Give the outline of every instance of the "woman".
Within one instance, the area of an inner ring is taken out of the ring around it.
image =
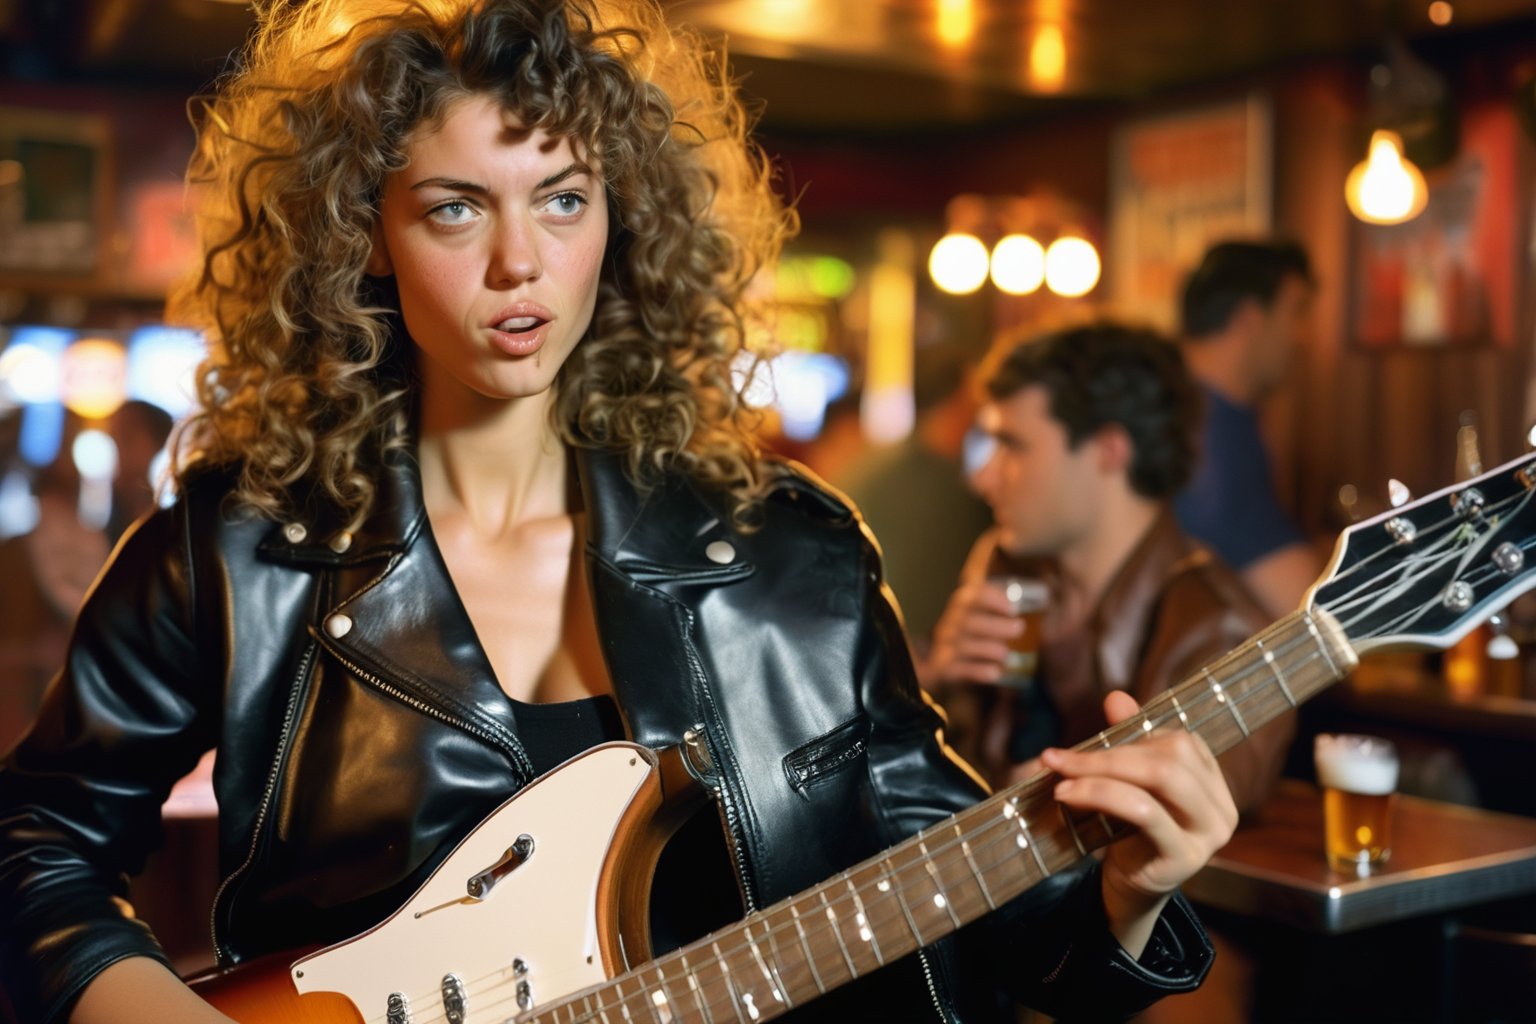
[[[65,670],[38,724],[0,774],[0,926],[6,984],[27,1021],[221,1020],[172,978],[148,932],[115,904],[120,874],[143,863],[170,783],[216,745],[223,881],[212,912],[213,938],[222,963],[359,933],[400,905],[472,826],[537,774],[599,741],[624,735],[657,748],[691,740],[720,813],[687,824],[657,877],[658,902],[683,886],[725,915],[741,910],[697,895],[721,877],[757,908],[817,881],[976,800],[980,788],[938,740],[939,719],[919,694],[873,548],[850,509],[803,476],[754,455],[728,375],[744,331],[743,287],[787,226],[717,62],[666,32],[658,11],[638,3],[615,20],[576,0],[488,0],[481,4],[271,4],[242,67],[206,109],[194,171],[208,186],[206,262],[176,305],[216,341],[176,502],[131,534],[83,610]],[[956,957],[951,939],[795,1013],[803,1020],[947,1018],[1002,1020],[1005,989],[1057,1012],[1113,1016],[1199,981],[1207,956],[1203,936],[1171,892],[1227,838],[1233,817],[1208,752],[1181,737],[1096,754],[1050,753],[1064,802],[1125,817],[1143,829],[1096,866],[967,930],[974,955]],[[674,916],[656,927],[675,941],[711,923]],[[784,766],[808,757],[815,785],[792,782]]]

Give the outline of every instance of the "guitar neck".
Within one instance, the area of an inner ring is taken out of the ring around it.
[[[827,881],[629,973],[545,1007],[526,1019],[527,1024],[588,1021],[716,1022],[766,1020],[911,953],[989,912],[1121,835],[1125,828],[1105,816],[1071,811],[1052,799],[1055,776],[1042,775],[1007,789]],[[1331,615],[1315,610],[1294,613],[1168,692],[1149,702],[1140,714],[1105,731],[1078,748],[1110,747],[1135,740],[1157,729],[1180,728],[1199,735],[1217,754],[1243,741],[1253,731],[1324,689],[1354,667],[1356,655]]]

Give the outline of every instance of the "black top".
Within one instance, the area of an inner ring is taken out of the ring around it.
[[[543,775],[567,760],[601,743],[625,739],[625,732],[616,702],[609,694],[575,700],[551,703],[528,703],[512,700],[520,739],[537,775]]]

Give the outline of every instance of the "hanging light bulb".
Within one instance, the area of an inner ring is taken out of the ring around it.
[[[991,279],[999,289],[1009,294],[1018,295],[1030,294],[1039,289],[1045,278],[1045,250],[1037,240],[1026,234],[1010,234],[1001,239],[994,248],[991,257]]]
[[[1101,271],[1101,263],[1096,248],[1087,240],[1076,236],[1062,236],[1050,244],[1045,253],[1045,283],[1051,291],[1065,297],[1079,297],[1092,290],[1098,282]]]
[[[1428,197],[1424,178],[1417,166],[1403,156],[1401,140],[1397,133],[1379,129],[1372,135],[1367,158],[1353,168],[1346,179],[1345,190],[1346,201],[1352,213],[1361,220],[1377,224],[1397,224],[1412,219],[1423,210]]]
[[[932,279],[939,288],[951,294],[963,295],[975,292],[987,280],[989,259],[986,245],[973,234],[951,233],[940,239],[931,252],[928,267]]]

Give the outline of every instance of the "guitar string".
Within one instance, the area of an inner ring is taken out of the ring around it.
[[[1015,820],[1000,816],[989,817],[986,823],[966,834],[966,841],[972,840],[972,852],[989,853],[1001,847],[1004,856],[979,867],[973,875],[978,873],[983,877],[995,873],[998,868],[1016,863],[1021,855],[1015,847],[1019,831]],[[677,1004],[677,999],[665,988],[669,984],[681,984],[689,974],[697,974],[697,971],[685,971],[681,976],[667,977],[664,969],[670,965],[674,954],[668,954],[654,962],[659,976],[657,982],[645,983],[640,979],[634,992],[622,996],[623,1003],[660,991],[668,1006]],[[907,902],[905,895],[910,887],[903,875],[914,875],[917,881],[922,882],[927,876],[921,873],[925,862],[919,859],[904,864],[892,871],[876,872],[864,880],[863,885],[879,880],[892,881],[901,894],[902,901]],[[788,926],[781,924],[774,924],[768,921],[768,917],[787,903],[806,898],[810,893],[804,893],[764,910],[762,914],[767,933],[788,931]],[[829,921],[814,929],[807,929],[807,937],[824,938],[827,933],[841,935],[838,926]],[[569,1017],[573,1023],[593,1020],[601,1016],[601,1011],[586,1010]],[[1027,782],[1023,786],[1038,792],[1042,787],[1040,783],[1053,782],[1052,776],[1045,774]],[[559,1009],[572,1007],[574,1003],[564,1001],[542,1011],[555,1014],[549,1019],[552,1023],[560,1019]],[[1125,736],[1116,741],[1116,745],[1138,738],[1146,731],[1138,726],[1127,731]],[[1293,672],[1311,661],[1318,659],[1321,654],[1309,654],[1297,664],[1290,667]],[[1226,712],[1217,710],[1196,724],[1203,725],[1212,720],[1226,717]],[[963,840],[950,840],[935,853],[945,853],[957,846]],[[848,877],[849,871],[816,888],[823,891],[829,885],[834,885]],[[660,1005],[645,1001],[654,1018],[660,1019],[656,1012]],[[747,948],[746,943],[732,948],[730,955],[738,955]],[[942,895],[947,892],[941,884],[934,883],[935,892]],[[852,898],[848,896],[838,896],[833,902],[841,904]],[[620,1002],[604,1005],[604,1010],[611,1008],[617,1011],[620,1007]],[[739,1008],[737,1002],[722,1003],[733,1011]],[[1243,697],[1260,696],[1262,691],[1253,691]],[[850,978],[861,976],[862,972],[850,971]],[[914,932],[914,939],[922,942],[924,938]],[[920,836],[934,834],[933,830],[925,830]],[[1174,716],[1166,716],[1164,723],[1171,722]],[[982,838],[987,833],[999,833],[986,838]],[[969,884],[970,879],[966,878],[960,884]],[[946,833],[951,831],[952,827],[942,829]],[[945,934],[954,929],[945,929]],[[706,937],[700,944],[708,942]],[[543,1020],[541,1016],[533,1020]],[[818,916],[815,921],[823,920]]]
[[[983,873],[1010,862],[1018,855],[1013,849],[1018,831],[1011,819],[999,817],[968,834],[965,841],[972,841],[972,852],[987,852],[999,844],[1007,844],[1007,857],[989,864]],[[1198,710],[1203,702],[1214,700],[1218,703],[1209,714],[1195,722],[1196,728],[1229,716],[1226,706],[1228,702],[1240,704],[1244,701],[1271,694],[1267,688],[1253,688],[1235,695],[1224,691],[1225,701],[1221,700],[1213,690],[1201,688],[1198,693],[1190,694],[1185,713]],[[1153,721],[1153,730],[1173,721],[1178,713],[1164,714],[1156,718],[1147,717],[1162,698],[1168,696],[1167,692],[1152,700],[1140,715],[1105,732],[1120,731],[1125,734],[1118,739],[1110,739],[1111,745],[1118,746],[1138,738],[1147,731],[1141,721]],[[883,880],[892,882],[904,892],[909,888],[899,875],[914,868],[921,868],[924,860],[915,860],[889,871],[882,871],[868,878],[864,884]],[[820,939],[829,934],[840,934],[836,924],[819,914],[807,919],[805,930],[807,939]],[[505,968],[469,983],[475,986],[473,995],[482,998],[491,991],[509,984],[515,985],[515,980],[501,979],[491,981],[490,988],[480,988],[481,984],[507,972]],[[1228,677],[1227,686],[1235,686],[1252,674],[1269,668],[1261,659],[1240,673]],[[1273,650],[1277,656],[1289,653],[1299,646],[1310,645],[1310,636],[1304,633],[1292,641]],[[1031,790],[1027,795],[1035,796],[1043,786],[1039,784],[1052,781],[1052,776],[1048,773],[1024,784],[1018,797],[1026,796],[1024,789]],[[639,983],[635,992],[625,997],[625,1000],[647,995],[667,983],[664,979],[652,984]],[[952,850],[963,840],[946,837],[945,842],[930,853],[929,859]],[[851,893],[842,893],[828,900],[833,907],[846,910],[853,897]],[[751,950],[752,942],[742,942],[722,952],[722,957],[728,958]],[[776,910],[786,908],[788,904],[810,893],[801,893],[761,912],[764,919]],[[790,930],[789,925],[767,925],[765,932],[779,933],[779,938]],[[1316,659],[1320,655],[1312,653],[1288,669],[1293,673],[1308,662]],[[953,828],[937,825],[917,835],[947,833]],[[1003,834],[990,838],[983,838],[983,834],[996,828],[1001,828]],[[821,890],[842,880],[840,876],[817,887],[812,892]],[[423,1024],[447,1018],[441,1014],[423,1020]],[[660,965],[675,955],[670,952],[654,962]],[[714,934],[698,940],[698,944],[708,943]],[[1097,743],[1091,739],[1084,747],[1097,748]],[[584,1017],[578,1016],[576,1020],[593,1020],[590,1014]],[[1261,638],[1274,630],[1273,626],[1258,636]],[[503,999],[489,1004],[493,1006],[508,1000]],[[976,805],[961,814],[976,811]],[[598,985],[613,984],[611,979]],[[734,929],[739,927],[739,923],[728,927]],[[418,995],[418,999],[432,998]],[[478,998],[472,1001],[479,1004]]]
[[[990,865],[986,870],[991,870],[1002,864],[1010,862],[1018,855],[1012,848],[1016,832],[1015,827],[1008,818],[994,818],[975,832],[978,837],[981,833],[1001,826],[1005,834],[973,845],[973,849],[987,850],[999,843],[1008,843],[1007,857]],[[909,888],[900,876],[902,872],[906,872],[913,868],[922,866],[923,860],[916,860],[889,871],[881,872],[865,881],[885,880],[894,882],[903,893]],[[1113,729],[1120,731],[1123,727],[1124,734],[1120,739],[1111,741],[1114,746],[1139,738],[1147,730],[1138,724],[1146,716],[1145,712]],[[828,931],[838,935],[837,927],[829,920],[822,924],[823,918],[819,915],[808,919],[814,927],[806,928],[807,938],[814,937],[820,940]],[[474,980],[471,984],[476,986],[474,996],[482,997],[489,992],[509,984],[507,980],[499,980],[492,982],[490,988],[478,988],[479,984],[499,974],[507,974],[504,969]],[[640,996],[644,996],[654,991],[666,983],[664,979],[652,985],[638,984],[634,993],[623,997],[625,1001]],[[750,944],[745,942],[732,947],[728,951],[721,951],[721,958],[727,958],[736,956],[750,949]],[[762,911],[764,918],[776,910],[784,908],[798,898],[806,896],[810,893],[802,893]],[[1197,700],[1215,699],[1215,691],[1203,690],[1190,698],[1190,707],[1195,707]],[[1199,720],[1195,725],[1202,726],[1213,720],[1226,717],[1226,713],[1218,709],[1208,716]],[[1239,695],[1235,698],[1236,702],[1268,693],[1267,690],[1255,689]],[[1304,634],[1287,647],[1276,648],[1276,653],[1285,653],[1306,642],[1307,638]],[[937,853],[945,853],[957,846],[959,840],[947,839],[946,844],[938,848]],[[840,895],[829,903],[842,904],[851,899],[851,895]],[[1050,782],[1052,778],[1048,773],[1030,781],[1035,783]],[[937,833],[939,826],[935,825],[917,836],[922,836]],[[689,946],[706,944],[714,938],[714,933]],[[672,958],[675,954],[667,954],[654,962],[661,965]],[[816,888],[813,892],[840,881],[842,875]],[[1153,728],[1163,724],[1171,723],[1173,716],[1164,716]],[[423,1024],[427,1024],[431,1021],[445,1019],[444,1015],[438,1015],[430,1018],[423,1018]],[[785,925],[770,925],[769,930],[779,932],[787,930]],[[1315,659],[1319,655],[1312,654],[1302,660],[1302,664]],[[492,1002],[491,1006],[507,1002],[512,996]],[[611,979],[598,984],[600,990],[602,986],[613,984]],[[592,1020],[591,1012],[587,1016],[575,1018],[579,1020]],[[1229,684],[1236,682],[1236,677],[1229,677]],[[1155,700],[1148,704],[1149,711],[1156,702]],[[1291,666],[1292,673],[1301,666]],[[1254,665],[1251,670],[1257,670],[1261,665]],[[479,998],[473,999],[478,1008]],[[1094,745],[1092,740],[1083,746]],[[1036,793],[1042,787],[1034,786]],[[740,925],[731,925],[732,930]],[[887,857],[884,863],[891,863]],[[418,999],[432,998],[419,996]],[[976,809],[974,805],[968,812]]]
[[[1405,576],[1412,575],[1416,568],[1422,570],[1423,566],[1414,563],[1433,562],[1429,570],[1437,569],[1451,559],[1443,557],[1433,557],[1437,545],[1427,549],[1421,548],[1416,558],[1405,560],[1409,564],[1397,566],[1395,570]],[[655,986],[646,985],[642,979],[638,979],[635,993],[631,995],[623,995],[620,986],[620,999],[624,1004],[637,996],[643,996],[653,991],[661,990],[670,1004],[672,997],[664,991],[668,980],[663,966],[657,966],[658,980]],[[982,833],[1001,825],[1009,838],[1014,836],[1014,828],[1004,820],[994,819],[975,833],[977,841],[972,847],[973,854],[977,849],[986,852],[999,841],[991,839],[983,841],[979,838]],[[1491,540],[1497,529],[1485,532],[1476,544],[1469,544],[1462,558],[1460,569],[1465,570],[1468,561]],[[911,869],[915,864],[909,863],[891,872],[882,872],[873,877],[892,881],[905,893],[907,886],[900,876],[901,872]],[[1360,622],[1380,607],[1385,599],[1383,595],[1367,595],[1376,597],[1375,602],[1367,606],[1365,610],[1351,619],[1351,624]],[[1353,599],[1364,587],[1357,587],[1354,591],[1348,592],[1332,604],[1341,610],[1357,603]],[[1001,865],[1012,861],[1017,856],[1011,853],[1006,861],[999,861],[976,870],[984,878],[988,872]],[[1339,578],[1356,575],[1364,568],[1367,561],[1375,560],[1376,556],[1372,555],[1369,559],[1363,560]],[[1202,690],[1199,694],[1190,698],[1191,706],[1197,701],[1207,701],[1216,695],[1208,690]],[[1259,695],[1261,691],[1252,690],[1230,699],[1237,703]],[[1220,709],[1214,711],[1198,722],[1202,726],[1224,715]],[[750,937],[747,942],[731,950],[730,954],[722,954],[726,956],[735,955],[752,946]],[[829,931],[837,932],[837,925],[830,921],[816,931],[823,932]],[[1389,591],[1406,589],[1418,580],[1407,580],[1397,587],[1387,588]],[[765,932],[770,935],[774,932],[784,930],[782,925],[766,925]],[[1448,545],[1454,545],[1457,531],[1449,531],[1444,543]],[[588,1010],[583,1018],[572,1015],[571,1020],[592,1020],[592,1011]],[[1135,737],[1136,733],[1132,731],[1128,736],[1116,741],[1112,741],[1114,745],[1125,742],[1129,739]],[[840,903],[852,898],[852,893],[847,896],[837,896],[833,902]],[[1443,528],[1444,523],[1451,520],[1444,520],[1430,527],[1431,531]],[[770,908],[763,912],[765,923],[774,908]],[[1318,655],[1312,654],[1303,659],[1303,663],[1316,659]],[[934,884],[937,891],[943,893],[943,887],[936,879]],[[733,1009],[739,1015],[739,1007],[734,999],[731,1004]],[[1138,716],[1138,720],[1147,721],[1144,711],[1142,716]],[[1032,788],[1026,782],[1024,793]],[[662,965],[666,958],[657,961],[658,965]],[[1497,508],[1509,502],[1503,502],[1493,507]],[[825,893],[825,885],[817,888]],[[921,937],[914,933],[914,938],[920,941]],[[1248,671],[1256,671],[1259,666],[1255,666]],[[948,852],[945,847],[940,847],[941,852]],[[1165,715],[1162,720],[1166,722],[1170,719]],[[560,1004],[552,1008],[557,1012]],[[1461,529],[1461,524],[1457,523],[1457,530]],[[1148,711],[1152,706],[1153,702],[1149,702]],[[1374,581],[1379,587],[1380,579]],[[1373,581],[1365,581],[1368,586]],[[619,1008],[619,1004],[615,1003],[615,1009]],[[953,842],[946,846],[952,848]],[[891,863],[888,859],[884,863]],[[1529,492],[1524,497],[1528,498]],[[843,875],[846,879],[847,872]],[[604,1012],[599,1010],[599,1015]]]
[[[1424,528],[1415,542],[1415,555],[1394,565],[1393,571],[1405,571],[1446,544],[1454,544],[1458,539],[1466,536],[1467,520],[1459,514],[1454,513]],[[1485,522],[1495,518],[1515,505],[1511,515],[1519,514],[1536,493],[1527,489],[1484,507],[1481,515]],[[1397,551],[1399,546],[1395,545],[1377,550],[1353,566],[1339,573],[1325,585],[1347,580]],[[1340,596],[1339,608],[1347,606],[1356,595],[1362,595],[1362,600],[1375,596],[1374,585],[1379,585],[1383,574],[1367,580]],[[1480,541],[1487,542],[1503,527],[1503,523],[1492,525],[1480,535]],[[1443,532],[1445,537],[1426,547],[1422,542],[1423,538]]]

